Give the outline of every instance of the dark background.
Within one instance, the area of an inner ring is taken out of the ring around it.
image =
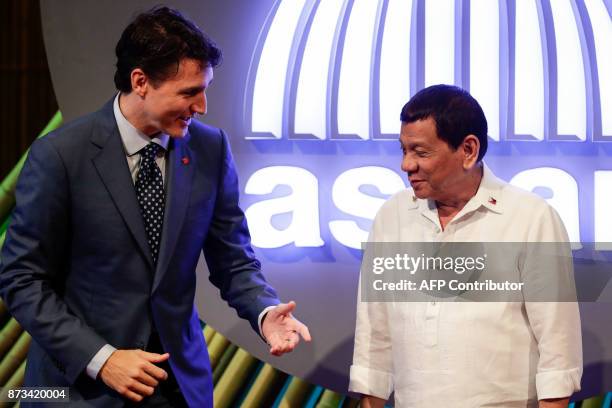
[[[0,179],[5,177],[53,115],[57,111],[58,107],[49,72],[41,28],[39,0],[0,0],[0,149]]]

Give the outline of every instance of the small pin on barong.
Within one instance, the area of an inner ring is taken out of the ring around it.
[[[493,205],[496,205],[497,200],[495,198],[491,197],[490,196],[488,202]]]

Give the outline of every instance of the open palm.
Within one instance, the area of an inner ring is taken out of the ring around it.
[[[311,342],[311,338],[308,327],[293,317],[292,312],[296,309],[296,304],[293,300],[288,303],[283,303],[278,305],[267,313],[262,324],[262,334],[270,346],[270,353],[277,356],[290,352],[296,347],[300,340],[300,336],[307,342]]]

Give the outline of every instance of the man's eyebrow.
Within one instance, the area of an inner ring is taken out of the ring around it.
[[[419,141],[413,142],[411,141],[405,144],[402,144],[402,148],[403,147],[407,149],[414,149],[419,147],[424,148],[428,147],[427,146],[427,144]]]
[[[197,93],[205,89],[205,87],[203,86],[196,86],[192,87],[184,88],[178,91],[181,93],[189,94],[193,93]]]

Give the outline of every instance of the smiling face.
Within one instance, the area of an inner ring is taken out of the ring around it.
[[[430,117],[425,119],[407,123],[402,123],[400,137],[400,141],[403,153],[403,157],[401,167],[403,171],[407,172],[410,183],[414,191],[415,196],[422,199],[432,199],[438,201],[452,200],[461,195],[466,183],[466,163],[470,169],[473,164],[471,160],[467,161],[463,144],[455,151],[443,140],[438,137],[434,119]]]
[[[207,109],[206,91],[213,78],[213,69],[209,66],[203,67],[200,62],[192,59],[182,59],[180,63],[176,74],[159,83],[153,83],[143,73],[141,78],[132,78],[139,82],[138,89],[134,89],[141,98],[141,109],[142,129],[146,134],[151,135],[161,131],[172,137],[180,138],[186,135],[189,124],[194,114],[205,114]],[[138,70],[134,70],[133,75]]]

